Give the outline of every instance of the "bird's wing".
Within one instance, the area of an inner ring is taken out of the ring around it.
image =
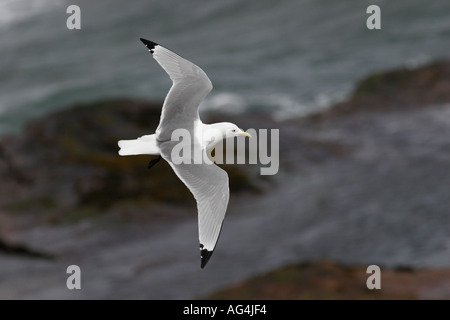
[[[211,257],[217,242],[229,200],[228,176],[226,172],[215,165],[204,162],[200,164],[190,164],[186,163],[176,164],[172,161],[172,151],[179,142],[171,141],[172,132],[177,129],[185,129],[189,132],[194,152],[198,150],[205,156],[201,146],[201,137],[195,136],[195,125],[199,123],[198,107],[200,103],[212,88],[211,82],[202,69],[169,50],[153,42],[141,38],[156,60],[168,74],[173,84],[164,102],[160,122],[156,132],[162,157],[169,163],[176,174],[192,193],[197,202],[199,236],[201,255],[201,267],[203,268]]]
[[[204,162],[201,164],[176,164],[169,162],[172,168],[179,178],[190,190],[197,202],[198,214],[198,223],[201,258],[201,268],[203,268],[211,257],[219,237],[222,225],[228,204],[229,198],[229,193],[228,176],[226,172],[214,164],[208,164]]]
[[[212,89],[212,83],[203,70],[194,64],[162,46],[151,41],[141,38],[141,40],[147,47],[155,59],[168,74],[173,84],[164,102],[160,122],[156,132],[160,141],[170,140],[173,130],[186,127],[189,131],[193,130],[194,121],[199,119],[198,111],[198,107],[201,102]]]

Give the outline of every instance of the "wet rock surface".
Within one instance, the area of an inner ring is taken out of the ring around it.
[[[117,155],[117,140],[134,138],[153,132],[159,120],[161,103],[129,100],[100,101],[67,109],[32,122],[21,136],[2,138],[0,142],[0,243],[53,257],[45,260],[0,249],[0,298],[61,298],[65,299],[114,298],[190,298],[206,296],[216,290],[258,274],[289,264],[324,259],[358,265],[379,264],[391,269],[399,266],[436,268],[450,266],[450,200],[448,196],[450,149],[450,70],[448,62],[438,62],[413,70],[400,69],[371,76],[358,84],[352,97],[328,111],[306,118],[277,122],[264,113],[250,113],[242,115],[204,114],[205,122],[230,121],[245,129],[280,129],[280,172],[274,176],[259,176],[260,165],[226,165],[230,177],[231,199],[219,244],[207,268],[200,270],[195,200],[163,160],[148,171],[149,156],[121,157]],[[83,289],[77,292],[66,289],[66,267],[72,264],[80,265],[83,273]]]

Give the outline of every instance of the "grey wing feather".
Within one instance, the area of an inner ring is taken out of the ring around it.
[[[180,164],[176,165],[169,161],[172,168],[179,178],[190,190],[197,202],[198,214],[198,223],[200,247],[202,258],[201,266],[203,267],[208,261],[217,243],[228,204],[229,198],[229,193],[228,176],[226,172],[214,164]]]
[[[155,43],[150,47],[143,39],[141,39],[147,46],[155,59],[168,74],[173,83],[171,88],[165,99],[159,125],[156,132],[159,140],[164,141],[170,139],[173,130],[180,128],[185,128],[189,130],[193,130],[193,124],[195,120],[199,119],[198,111],[198,107],[201,102],[212,89],[212,83],[203,70],[199,67],[166,48]]]
[[[201,255],[201,268],[205,266],[212,254],[218,240],[229,200],[228,176],[226,172],[214,164],[203,163],[199,164],[173,164],[172,159],[172,151],[177,142],[171,140],[172,132],[177,129],[187,129],[192,138],[192,144],[194,150],[200,150],[203,154],[200,138],[196,137],[194,127],[199,120],[198,106],[212,88],[211,82],[202,69],[169,50],[151,41],[141,39],[156,60],[168,74],[173,84],[164,102],[163,108],[159,125],[156,131],[159,149],[163,158],[169,163],[176,174],[192,193],[197,202],[199,236]]]

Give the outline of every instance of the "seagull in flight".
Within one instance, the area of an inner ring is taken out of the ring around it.
[[[175,173],[191,192],[197,202],[198,216],[198,226],[201,261],[200,267],[204,268],[213,253],[220,234],[229,199],[229,186],[227,173],[212,162],[178,161],[172,157],[174,149],[180,142],[172,139],[173,132],[178,129],[183,129],[190,134],[194,154],[190,155],[191,161],[196,156],[211,158],[210,151],[220,142],[224,139],[241,136],[251,137],[249,133],[245,132],[233,123],[225,122],[206,124],[200,120],[198,111],[200,103],[212,89],[212,83],[205,73],[201,68],[164,47],[154,42],[142,38],[140,39],[148,49],[154,58],[168,74],[173,83],[164,101],[160,121],[155,133],[132,140],[120,140],[118,144],[120,148],[119,152],[120,156],[146,154],[159,156],[148,163],[150,167],[154,166],[161,158],[168,162]],[[213,138],[211,132],[220,133],[219,139]],[[194,155],[196,150],[201,154]]]

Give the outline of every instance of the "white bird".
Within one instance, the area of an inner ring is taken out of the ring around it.
[[[207,124],[202,123],[199,117],[198,108],[200,103],[213,88],[210,80],[202,69],[159,44],[140,38],[149,50],[154,58],[168,74],[173,83],[165,99],[163,106],[159,124],[154,135],[146,135],[134,140],[122,140],[118,142],[120,149],[119,154],[123,156],[144,154],[159,155],[157,159],[150,161],[149,168],[162,158],[168,162],[176,174],[192,193],[197,203],[199,236],[201,260],[201,268],[203,268],[209,260],[215,248],[221,230],[229,199],[228,174],[216,165],[206,162],[198,164],[196,162],[175,164],[172,160],[172,149],[180,142],[170,139],[175,129],[184,129],[190,133],[193,150],[201,151],[201,160],[219,141],[210,139],[208,133],[212,130],[220,132],[223,139],[239,136],[251,136],[232,123],[226,122]]]

